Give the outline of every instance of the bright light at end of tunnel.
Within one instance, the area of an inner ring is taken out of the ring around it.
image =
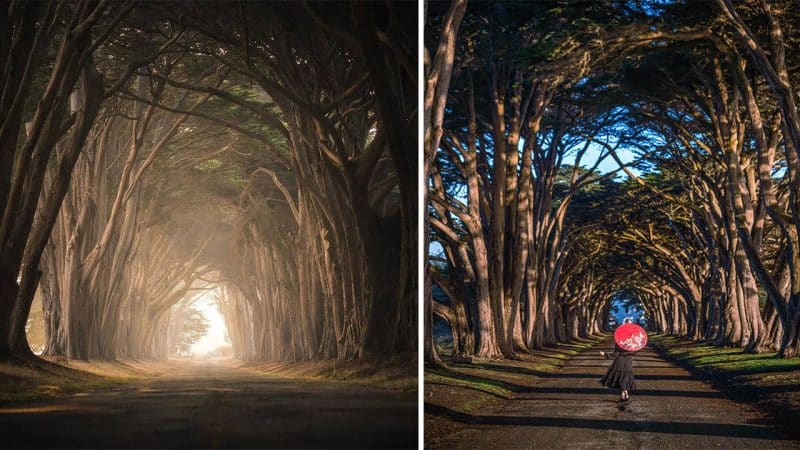
[[[193,356],[197,357],[216,356],[212,353],[222,347],[226,347],[230,345],[226,340],[226,325],[217,305],[216,296],[214,291],[209,291],[202,295],[195,301],[194,306],[205,318],[208,322],[208,328],[207,332],[202,338],[192,345],[191,352]]]

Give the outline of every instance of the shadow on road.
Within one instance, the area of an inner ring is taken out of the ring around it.
[[[1,448],[411,448],[417,443],[417,400],[415,392],[404,392],[354,384],[263,376],[231,365],[194,362],[175,366],[169,373],[123,385],[118,388],[84,393],[54,402],[18,407],[0,408],[0,433],[3,437]]]
[[[658,433],[711,436],[720,436],[774,440],[787,440],[787,438],[775,433],[773,429],[764,426],[744,424],[701,423],[691,422],[668,422],[571,418],[531,416],[509,416],[473,415],[459,412],[442,406],[425,403],[425,413],[443,417],[466,424],[475,425],[498,425],[544,427],[573,428]]]
[[[596,373],[567,373],[561,372],[551,373],[542,371],[538,371],[521,367],[517,367],[488,364],[481,367],[501,372],[524,375],[529,375],[541,378],[591,378],[600,379]],[[694,378],[688,375],[636,375],[636,379],[647,380],[689,380]],[[577,367],[584,368],[607,368],[609,365],[584,365],[582,364]],[[644,366],[636,365],[635,369],[656,368],[663,368],[659,366]]]
[[[723,398],[721,394],[717,392],[689,391],[653,389],[637,389],[632,391],[634,396],[654,396],[663,398],[668,397],[711,398]],[[524,392],[529,393],[573,394],[598,395],[608,395],[615,392],[605,387],[590,388],[578,387],[533,387],[525,388]],[[636,378],[641,379],[638,375]]]

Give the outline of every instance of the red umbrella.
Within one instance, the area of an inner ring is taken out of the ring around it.
[[[614,332],[614,339],[616,344],[621,348],[627,351],[638,351],[645,347],[648,341],[647,333],[641,326],[631,323],[620,325]]]

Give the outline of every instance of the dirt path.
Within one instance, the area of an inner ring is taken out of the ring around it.
[[[131,448],[361,448],[415,447],[417,440],[416,393],[402,393],[342,383],[303,381],[262,377],[230,365],[210,363],[190,363],[176,368],[175,372],[141,383],[135,383],[116,390],[78,395],[64,401],[31,406],[0,408],[0,446],[6,448],[30,447]]]
[[[467,415],[439,407],[432,408],[427,412],[444,415],[464,423],[464,428],[435,444],[442,448],[489,448],[610,449],[633,448],[671,449],[684,448],[699,449],[722,448],[727,449],[800,448],[800,443],[790,440],[764,422],[762,415],[750,407],[726,399],[711,386],[692,377],[690,373],[663,358],[650,349],[638,353],[635,361],[637,385],[628,404],[618,403],[618,391],[613,392],[600,385],[598,381],[611,361],[602,359],[596,352],[600,350],[612,351],[613,343],[609,340],[576,356],[560,371],[545,378],[513,399],[504,402],[491,411]]]

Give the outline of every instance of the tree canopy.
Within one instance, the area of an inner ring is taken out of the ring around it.
[[[190,8],[183,2],[24,2],[2,8],[0,57],[5,66],[0,104],[0,246],[0,353],[31,358],[24,330],[35,294],[41,295],[47,340],[44,353],[78,358],[161,357],[203,330],[202,322],[186,303],[200,291],[216,288],[225,293],[222,307],[236,355],[242,359],[301,360],[327,358],[382,357],[414,349],[416,224],[416,63],[415,14],[391,2],[205,2]]]
[[[442,121],[440,142],[426,141],[428,200],[426,222],[430,282],[446,295],[426,295],[428,329],[435,315],[449,324],[454,338],[454,354],[512,358],[527,351],[602,331],[612,299],[621,292],[638,299],[644,306],[651,329],[759,352],[776,351],[783,357],[797,356],[800,319],[797,225],[797,112],[794,102],[800,57],[789,43],[798,41],[800,22],[789,2],[672,1],[512,2],[446,2],[431,4],[426,12],[426,76],[429,81],[442,76],[443,44],[453,52],[448,91],[437,94]],[[437,361],[435,346],[426,345],[427,359]],[[464,8],[463,18],[455,24],[457,8]]]

